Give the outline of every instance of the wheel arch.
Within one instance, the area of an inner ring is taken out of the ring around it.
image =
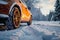
[[[10,15],[10,13],[12,9],[12,8],[17,7],[19,10],[21,15],[21,7],[20,7],[15,3],[13,3],[10,8],[9,13]]]
[[[15,8],[16,6],[19,10],[21,15],[21,9],[18,5],[14,5]]]

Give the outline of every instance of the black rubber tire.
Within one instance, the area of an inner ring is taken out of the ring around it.
[[[29,22],[27,22],[28,27],[30,24],[31,26],[32,21],[32,17],[31,15]]]
[[[13,22],[13,17],[12,19],[14,10],[15,6],[11,11],[9,15],[9,17],[6,21],[5,23],[7,27],[7,30],[15,29]],[[16,6],[16,8],[17,8],[17,7]]]

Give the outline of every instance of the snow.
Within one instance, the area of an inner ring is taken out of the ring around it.
[[[8,31],[0,31],[0,40],[60,40],[60,30],[59,29],[60,29],[59,22],[48,22],[48,21],[33,21],[32,24],[30,26],[27,26],[26,23],[21,23],[20,28],[17,29],[14,29],[14,30],[8,30]],[[57,26],[56,26],[55,25],[53,26],[53,25],[50,25],[52,23],[52,24],[56,24]],[[45,25],[45,24],[49,24],[49,25]],[[44,23],[44,24],[43,24]],[[58,24],[58,25],[57,24]],[[58,26],[58,27],[57,27]]]
[[[0,17],[6,18],[9,17],[8,15],[4,14],[0,14]]]
[[[0,4],[9,4],[7,2],[0,0]]]
[[[60,21],[43,21],[45,22],[42,21],[38,22],[40,21],[36,21],[33,23],[38,24],[46,26],[60,26]]]

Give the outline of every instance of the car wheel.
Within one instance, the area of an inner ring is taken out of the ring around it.
[[[21,14],[21,13],[17,7],[14,7],[11,11],[9,15],[9,17],[7,21],[6,22],[7,29],[11,30],[10,29],[18,28],[20,24]]]
[[[31,15],[29,22],[27,22],[27,25],[31,25],[32,21],[32,17]]]

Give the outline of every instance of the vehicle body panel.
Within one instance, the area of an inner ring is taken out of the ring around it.
[[[4,14],[9,16],[9,14],[13,7],[16,5],[18,6],[21,12],[21,21],[29,21],[32,14],[31,13],[21,0],[7,0],[5,1],[1,1],[4,2],[6,3],[1,3],[1,2],[0,0],[0,14]]]

